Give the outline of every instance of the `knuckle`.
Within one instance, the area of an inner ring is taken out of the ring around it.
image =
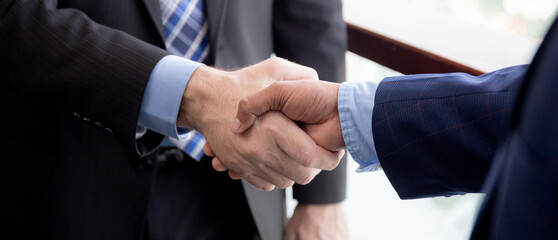
[[[337,154],[332,156],[330,162],[329,160],[330,166],[329,164],[328,169],[324,169],[327,170],[332,170],[336,168],[344,158],[345,155],[343,154]]]
[[[242,179],[249,179],[247,178],[251,175],[244,173],[246,172],[241,172],[235,171],[236,175]]]
[[[268,60],[273,64],[282,64],[287,60],[285,60],[282,58],[278,57],[274,56],[276,57],[272,57]]]
[[[275,185],[273,185],[273,184],[261,181],[259,178],[251,178],[249,179],[251,180],[247,179],[246,180],[255,187],[261,190],[266,191],[271,191],[275,189]]]
[[[315,69],[311,68],[310,68],[312,80],[319,80],[319,76],[317,71]]]
[[[314,177],[315,175],[310,172],[308,172],[301,176],[301,180],[296,182],[301,185],[306,185],[311,182],[311,181]]]
[[[242,123],[243,125],[246,121],[250,121],[251,116],[249,115],[254,114],[251,112],[253,112],[250,105],[250,101],[248,97],[245,97],[240,100],[238,104],[237,114],[236,116]]]
[[[281,189],[285,189],[293,185],[294,183],[294,181],[285,181],[279,185],[276,186]]]
[[[267,87],[267,89],[269,92],[273,92],[281,88],[281,83],[284,83],[281,81],[277,81],[272,83]]]
[[[240,100],[238,105],[239,109],[239,110],[248,111],[249,111],[249,99],[246,97]]]
[[[262,190],[267,191],[268,191],[268,192],[273,190],[275,189],[275,185],[271,184],[266,184],[262,189]]]
[[[244,178],[246,181],[255,187],[259,189],[262,189],[264,184],[257,178],[253,176],[255,175],[249,174],[244,177]]]
[[[281,72],[285,70],[289,63],[288,61],[282,58],[277,57],[273,57],[268,60],[270,71],[274,75],[280,75]]]
[[[276,125],[272,124],[271,125],[270,117],[274,115],[269,115],[262,119],[261,125],[260,125],[263,132],[269,136],[274,136],[281,132],[281,131]]]
[[[281,65],[282,63],[281,58],[275,57],[273,57],[267,60],[267,61],[270,65],[273,68],[271,69],[276,69],[278,65]]]
[[[246,152],[248,155],[249,156],[253,158],[259,158],[262,154],[262,149],[256,144],[251,144],[246,148]]]
[[[333,159],[331,160],[327,160],[326,164],[325,164],[322,166],[323,170],[327,171],[331,171],[332,170],[336,167],[338,162],[336,161],[338,160]]]
[[[298,161],[302,166],[307,167],[311,167],[313,164],[314,163],[313,158],[311,155],[306,152],[303,152],[299,155],[298,160]]]
[[[340,161],[340,159],[333,159],[331,162],[331,163],[328,169],[325,169],[329,171],[330,171],[334,169],[339,165]]]

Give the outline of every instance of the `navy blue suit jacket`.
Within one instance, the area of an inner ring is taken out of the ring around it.
[[[487,194],[471,235],[471,239],[558,239],[558,93],[558,27],[554,23],[531,65],[507,68],[477,77],[464,74],[437,74],[408,76],[388,78],[381,82],[376,93],[372,126],[375,145],[382,167],[401,198],[406,199],[480,192]]]

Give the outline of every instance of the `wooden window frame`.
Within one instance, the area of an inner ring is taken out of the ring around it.
[[[476,76],[484,74],[484,72],[466,65],[443,57],[389,37],[355,25],[347,22],[348,44],[348,50],[351,52],[394,70],[403,74],[439,73],[460,72],[467,73]]]

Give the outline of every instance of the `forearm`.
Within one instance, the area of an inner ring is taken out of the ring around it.
[[[95,23],[82,13],[72,9],[55,9],[57,1],[46,1],[3,1],[0,10],[0,44],[7,47],[0,48],[0,54],[6,64],[0,65],[0,75],[5,76],[3,83],[8,87],[22,93],[27,100],[59,106],[70,114],[74,112],[99,122],[113,129],[115,137],[129,147],[135,147],[135,131],[144,89],[153,67],[167,52],[119,31]]]
[[[479,77],[462,74],[436,74],[403,76],[384,79],[378,87],[372,120],[374,142],[381,165],[392,184],[402,198],[410,198],[457,194],[471,192],[479,192],[490,165],[496,149],[509,132],[512,112],[514,111],[519,89],[526,71],[526,65],[496,71]]]

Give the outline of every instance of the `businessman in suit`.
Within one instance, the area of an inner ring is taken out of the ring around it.
[[[181,98],[208,92],[211,97],[221,93],[196,91],[193,87],[224,86],[234,77],[267,76],[269,80],[285,77],[279,72],[306,73],[295,77],[313,77],[312,72],[275,60],[234,73],[217,71],[191,61],[171,56],[163,48],[183,50],[172,42],[168,45],[167,25],[163,26],[162,17],[167,14],[158,1],[66,1],[45,0],[41,1],[0,1],[0,40],[3,63],[0,70],[2,76],[1,101],[3,107],[1,156],[5,163],[2,188],[10,196],[2,218],[2,234],[22,238],[94,239],[183,238],[207,239],[240,238],[280,239],[283,232],[284,212],[284,191],[265,193],[211,172],[209,160],[197,162],[181,152],[160,153],[156,148],[165,136],[184,138],[183,127],[191,127],[217,139],[218,134],[200,129],[211,129],[187,112],[204,109]],[[340,2],[300,1],[278,2],[260,1],[199,1],[206,9],[197,13],[208,13],[196,33],[201,43],[190,56],[222,68],[237,68],[266,59],[273,53],[314,67],[329,79],[342,80],[344,73],[345,30],[340,13]],[[331,209],[340,216],[338,203],[344,199],[344,170],[319,175],[317,184],[295,188],[295,195],[302,205],[320,204],[317,209]],[[157,122],[161,106],[174,106],[174,117]],[[172,86],[168,95],[176,94],[178,98],[166,98],[149,85]],[[300,181],[304,183],[318,172],[301,168]],[[244,82],[243,85],[254,85],[244,95],[269,83]],[[290,184],[283,176],[275,176],[275,180],[284,187]],[[315,15],[304,14],[299,10],[310,7],[316,11]],[[303,214],[313,210],[303,209],[297,219],[309,219]],[[281,115],[270,119],[269,124],[277,124]],[[297,40],[314,38],[321,39],[310,43]],[[321,157],[319,149],[306,149]],[[295,24],[306,20],[310,24]],[[178,201],[164,201],[173,197]],[[249,146],[236,146],[243,150]],[[241,142],[227,141],[232,145]],[[298,155],[304,149],[296,149]]]
[[[211,46],[214,51],[215,66],[226,68],[237,68],[256,63],[267,58],[273,53],[279,56],[316,69],[320,77],[340,82],[345,80],[344,57],[346,49],[346,30],[341,14],[341,2],[336,0],[329,1],[299,1],[207,1],[207,14],[210,34]],[[293,193],[299,204],[295,210],[293,220],[289,222],[286,235],[290,237],[297,235],[305,240],[313,237],[307,231],[324,233],[332,237],[337,236],[345,239],[346,233],[344,219],[340,204],[345,197],[346,168],[343,162],[339,168],[331,172],[324,172],[317,176],[316,181],[306,186],[294,185]],[[214,178],[208,173],[201,177],[198,173],[193,161],[184,160],[181,165],[169,167],[163,166],[158,170],[166,174],[159,174],[155,182],[157,194],[152,194],[151,203],[159,206],[150,208],[154,214],[162,215],[163,219],[155,218],[148,219],[151,226],[175,231],[188,225],[173,220],[188,214],[194,216],[203,215],[204,208],[200,208],[199,214],[191,214],[194,210],[186,202],[192,201],[192,192],[183,190],[185,185],[196,185],[189,188],[198,189],[200,181],[211,182]],[[243,190],[260,234],[265,235],[264,239],[279,239],[283,232],[285,219],[284,191],[280,190],[264,193],[245,184],[243,189],[235,189],[234,193],[242,195]],[[214,202],[207,207],[219,204],[219,196],[226,195],[222,192],[207,194]],[[225,225],[236,228],[227,218],[221,217]],[[308,15],[305,9],[311,9],[316,14]],[[191,176],[197,176],[199,180],[193,181]],[[174,228],[168,228],[169,225],[178,225]],[[168,215],[178,215],[169,219]],[[167,209],[163,206],[175,206]],[[185,184],[174,184],[181,181]],[[207,170],[212,168],[206,164]],[[227,181],[222,178],[217,181]],[[188,227],[184,231],[192,230]]]
[[[554,93],[558,88],[556,64],[558,60],[558,24],[554,22],[531,65],[506,68],[477,77],[461,73],[412,75],[386,78],[379,83],[363,82],[338,84],[315,81],[301,81],[279,82],[241,101],[236,121],[231,130],[242,133],[259,116],[270,110],[279,110],[294,120],[306,123],[305,130],[321,145],[333,150],[345,146],[360,166],[357,171],[372,171],[382,167],[401,199],[407,199],[481,192],[486,194],[470,239],[558,239],[556,204],[558,200],[558,96]],[[216,158],[214,164],[217,170],[227,170]],[[310,162],[303,163],[311,167],[318,167],[324,163]],[[239,178],[233,170],[230,176]]]

